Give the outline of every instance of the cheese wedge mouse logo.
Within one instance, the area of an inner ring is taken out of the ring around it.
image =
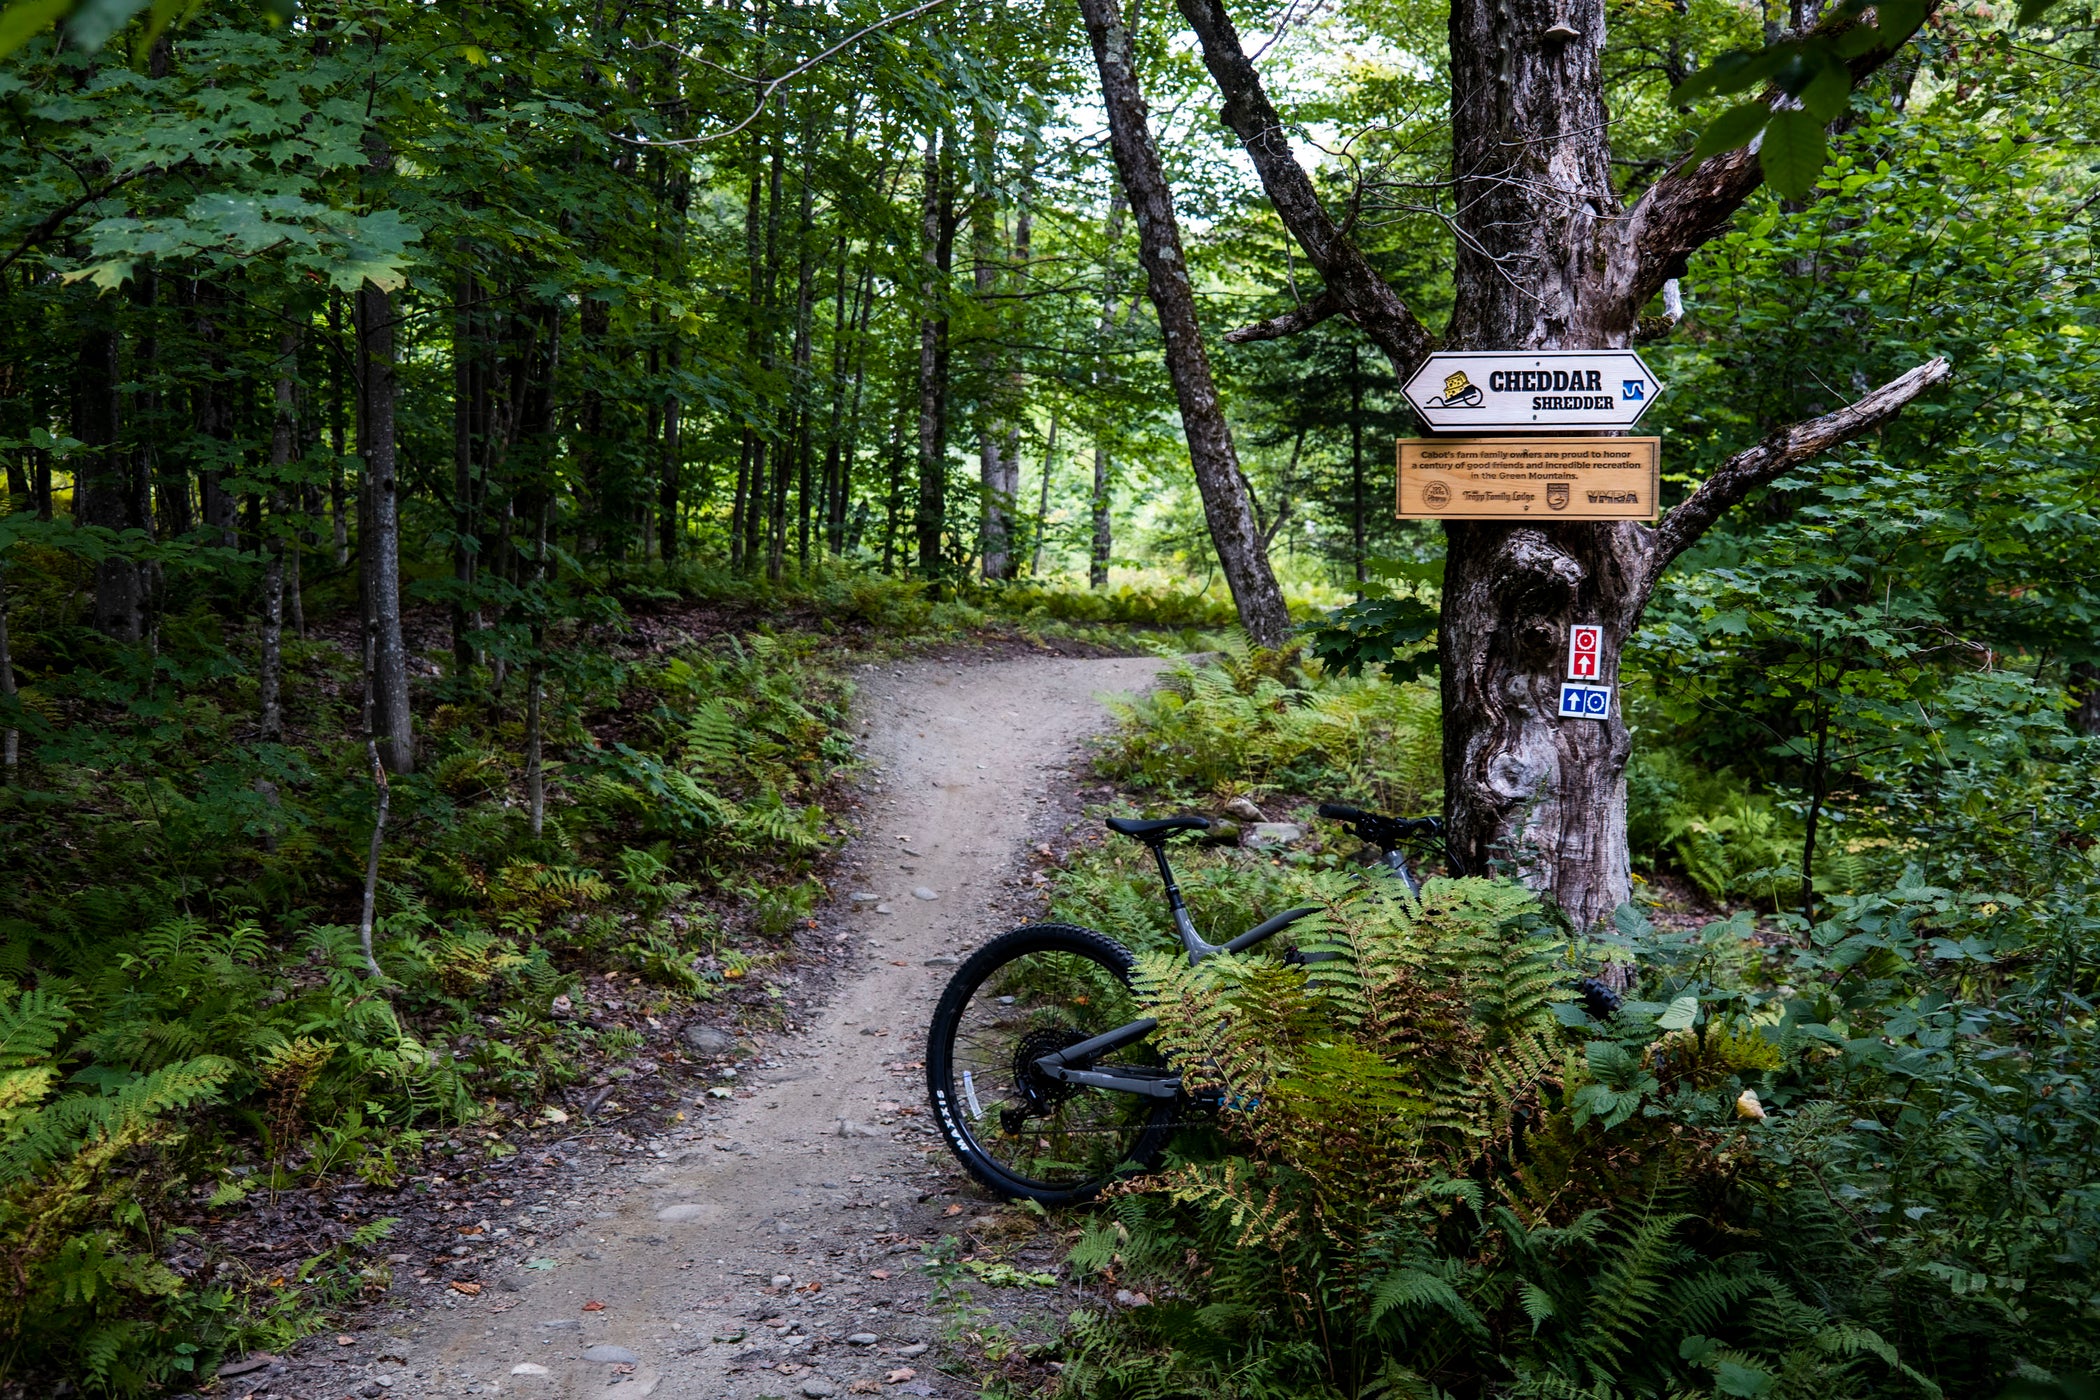
[[[1443,396],[1429,399],[1427,406],[1431,408],[1472,408],[1481,406],[1484,401],[1484,395],[1481,387],[1470,382],[1464,370],[1460,368],[1445,377]]]

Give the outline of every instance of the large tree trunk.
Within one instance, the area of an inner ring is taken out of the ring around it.
[[[1139,233],[1140,251],[1161,329],[1169,375],[1173,382],[1210,535],[1246,633],[1258,646],[1281,647],[1290,635],[1290,620],[1249,505],[1232,438],[1211,373],[1172,202],[1149,129],[1147,110],[1137,82],[1131,41],[1115,0],[1081,0],[1081,7],[1099,69],[1115,159]]]
[[[1450,521],[1440,637],[1448,841],[1458,862],[1477,871],[1500,862],[1555,898],[1580,927],[1598,924],[1629,894],[1624,772],[1631,742],[1617,705],[1605,722],[1556,718],[1569,628],[1578,621],[1600,625],[1604,638],[1601,680],[1616,686],[1619,657],[1663,568],[1744,495],[1818,453],[1882,424],[1950,371],[1935,359],[1825,417],[1782,429],[1728,461],[1654,529],[1632,522],[1541,525]],[[1446,345],[1481,350],[1618,348],[1628,344],[1642,307],[1757,187],[1757,154],[1743,149],[1671,167],[1626,212],[1612,187],[1600,58],[1605,36],[1605,0],[1453,0],[1450,21],[1457,255],[1456,300]],[[1234,342],[1288,335],[1344,311],[1406,377],[1435,341],[1322,204],[1220,0],[1176,0],[1225,99],[1222,116],[1240,137],[1276,209],[1326,284],[1296,311],[1230,334]],[[1856,83],[1895,50],[1879,46],[1850,60]]]
[[[1580,928],[1599,922],[1630,895],[1624,772],[1631,741],[1618,703],[1602,723],[1556,717],[1569,628],[1580,622],[1603,626],[1600,682],[1616,686],[1619,655],[1640,617],[1648,593],[1648,531],[1635,523],[1568,523],[1539,528],[1482,522],[1446,522],[1448,546],[1440,645],[1449,841],[1456,856],[1474,870],[1503,861],[1536,888],[1553,891]],[[1605,28],[1604,0],[1455,0],[1449,13],[1457,221],[1456,305],[1446,340],[1453,349],[1611,349],[1629,344],[1634,321],[1602,312],[1591,295],[1598,226],[1622,213],[1612,182],[1600,60]],[[1547,34],[1557,22],[1575,29],[1575,38]]]

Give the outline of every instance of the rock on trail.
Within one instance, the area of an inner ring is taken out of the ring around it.
[[[1145,688],[1161,666],[1151,659],[1027,658],[984,662],[925,662],[858,674],[864,757],[860,838],[838,874],[821,937],[852,942],[859,957],[801,1038],[776,1041],[764,1066],[733,1082],[741,1097],[695,1099],[694,1123],[654,1142],[598,1184],[603,1210],[565,1239],[539,1241],[534,1266],[505,1273],[518,1290],[459,1300],[391,1333],[399,1341],[381,1384],[347,1377],[332,1394],[379,1392],[399,1400],[471,1395],[746,1400],[761,1396],[964,1395],[976,1390],[919,1358],[942,1331],[917,1269],[919,1246],[963,1211],[936,1198],[959,1187],[923,1111],[924,1029],[934,1001],[960,956],[1018,919],[999,903],[1002,883],[1018,873],[1049,807],[1053,785],[1107,718],[1098,696]]]

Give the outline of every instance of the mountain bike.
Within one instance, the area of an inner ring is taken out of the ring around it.
[[[991,941],[958,967],[933,1014],[926,1063],[932,1111],[946,1142],[972,1176],[1000,1196],[1060,1205],[1086,1200],[1118,1174],[1152,1169],[1184,1116],[1211,1106],[1183,1093],[1181,1073],[1146,1043],[1157,1022],[1139,1015],[1131,985],[1135,959],[1122,943],[1102,932],[1069,924],[1045,923],[1019,927]],[[1312,906],[1285,910],[1223,944],[1211,944],[1198,933],[1168,861],[1167,844],[1177,836],[1210,828],[1205,817],[1183,816],[1151,820],[1110,818],[1106,827],[1147,847],[1155,858],[1172,922],[1192,966],[1221,952],[1242,953],[1316,911]],[[1409,852],[1434,854],[1456,873],[1437,818],[1402,819],[1324,803],[1318,814],[1336,821],[1379,852],[1378,864],[1420,894]],[[1304,962],[1318,956],[1291,952],[1286,960]]]

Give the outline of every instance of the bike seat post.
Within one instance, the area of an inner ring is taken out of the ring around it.
[[[1220,949],[1202,938],[1195,927],[1168,861],[1164,838],[1150,843],[1166,893],[1171,916],[1177,933],[1193,966]]]

